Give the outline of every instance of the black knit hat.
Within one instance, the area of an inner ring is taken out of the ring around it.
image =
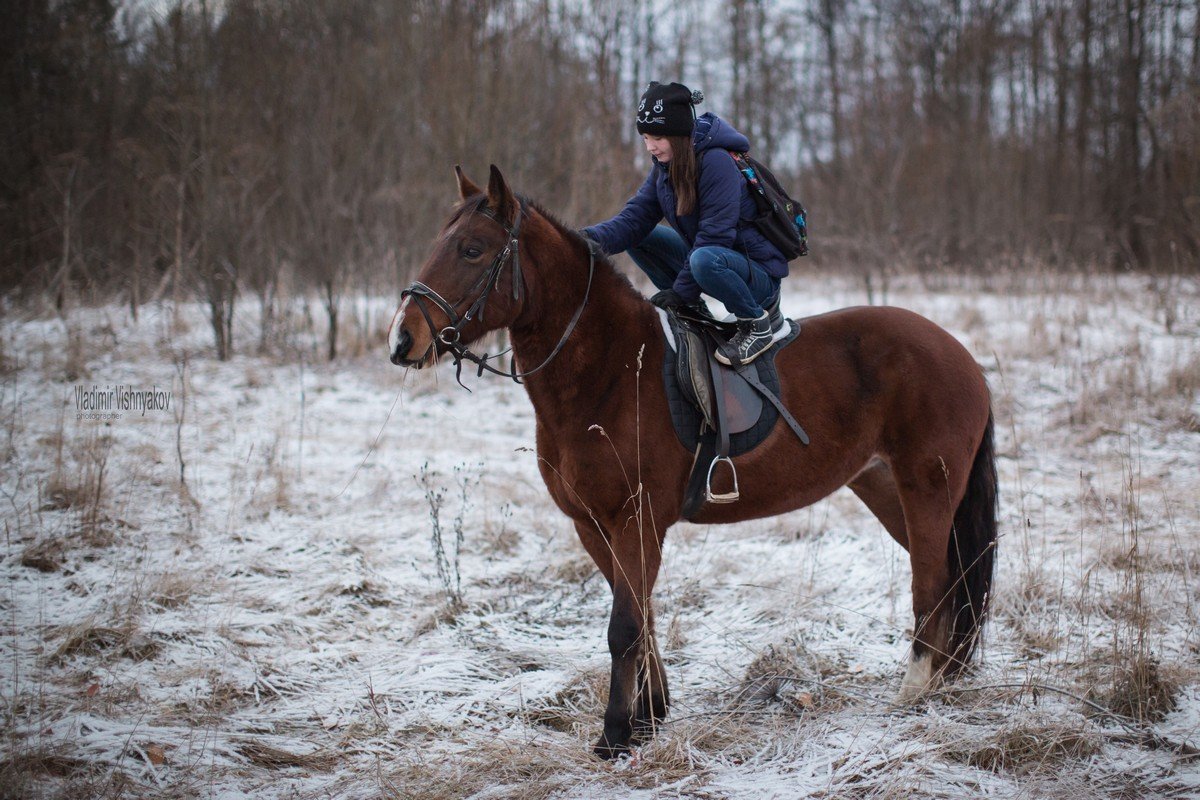
[[[695,123],[695,114],[693,106],[703,101],[704,95],[699,91],[694,92],[680,83],[663,84],[652,81],[647,87],[641,98],[636,119],[638,133],[656,136],[686,136],[691,134]]]

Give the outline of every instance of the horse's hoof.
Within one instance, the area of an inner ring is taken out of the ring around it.
[[[653,719],[638,719],[634,721],[631,742],[634,744],[642,744],[653,739],[662,724],[662,718],[655,718]]]
[[[905,675],[902,681],[901,688],[896,701],[898,705],[910,705],[920,700],[928,693],[937,688],[938,676],[933,669],[931,656],[927,653],[912,656]]]
[[[613,760],[623,755],[627,755],[631,752],[628,742],[624,743],[611,743],[607,735],[602,735],[593,749],[594,754],[599,758],[606,761]]]

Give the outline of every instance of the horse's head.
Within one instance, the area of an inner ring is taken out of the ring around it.
[[[414,282],[402,294],[403,300],[392,321],[388,337],[390,359],[394,364],[422,368],[435,362],[437,356],[457,345],[466,346],[490,331],[509,326],[523,310],[524,290],[518,239],[526,211],[493,164],[486,193],[463,174],[459,166],[455,168],[461,202],[434,242],[433,249]]]

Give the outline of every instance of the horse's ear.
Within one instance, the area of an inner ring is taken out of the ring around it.
[[[454,169],[458,184],[460,199],[464,201],[470,197],[480,194],[484,191],[467,177],[462,170],[460,165],[455,164]]]
[[[493,163],[490,168],[489,184],[487,192],[487,205],[491,208],[498,218],[511,224],[513,219],[513,211],[517,204],[515,197],[498,168]]]

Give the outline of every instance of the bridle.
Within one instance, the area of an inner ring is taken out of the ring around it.
[[[412,297],[425,320],[434,339],[446,347],[456,366],[456,381],[469,391],[461,379],[462,361],[469,361],[477,365],[477,377],[481,377],[485,371],[520,382],[522,378],[534,374],[548,365],[560,352],[576,326],[589,298],[595,267],[595,246],[588,241],[589,261],[588,280],[583,299],[558,342],[543,362],[532,369],[519,373],[514,369],[507,371],[493,367],[488,361],[511,352],[511,347],[497,354],[476,354],[460,341],[462,327],[474,319],[483,320],[487,301],[495,288],[505,264],[512,262],[512,298],[520,302],[527,294],[520,264],[519,241],[521,224],[527,213],[526,201],[520,200],[516,218],[511,227],[485,205],[486,197],[481,199],[475,211],[495,221],[507,233],[508,241],[489,266],[456,303],[450,303],[431,287],[419,281],[414,281],[401,292],[401,300]],[[430,315],[426,300],[434,304],[445,314],[449,324],[439,330]],[[476,290],[481,290],[464,315],[459,316],[455,310]]]

